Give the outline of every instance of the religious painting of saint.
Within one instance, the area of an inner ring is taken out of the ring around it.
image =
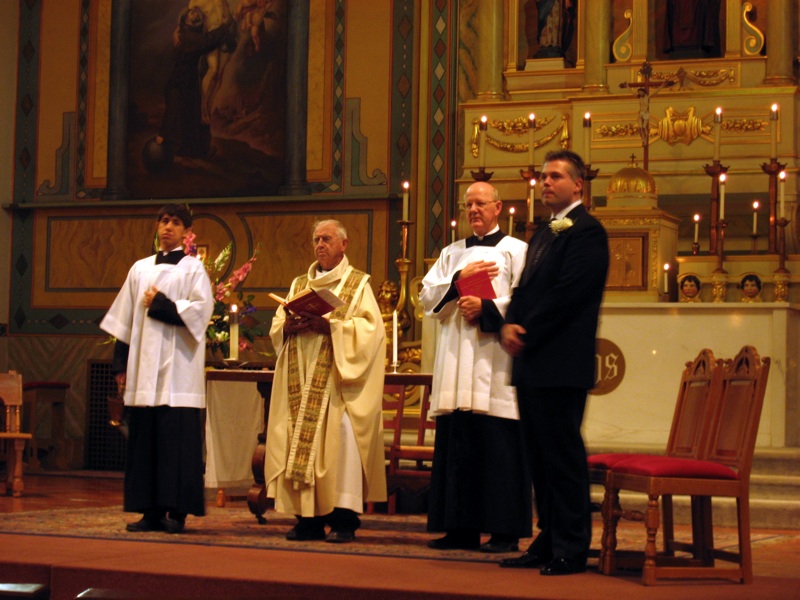
[[[287,0],[138,0],[131,5],[131,50],[127,150],[127,184],[133,198],[183,198],[257,196],[275,193],[282,179],[286,96],[286,22]]]

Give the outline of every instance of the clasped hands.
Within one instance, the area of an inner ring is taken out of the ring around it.
[[[482,301],[479,297],[473,296],[461,296],[457,302],[457,306],[463,318],[471,324],[476,324],[482,313]],[[498,275],[500,270],[494,261],[485,261],[481,260],[472,262],[465,266],[461,271],[458,278],[464,278],[482,271],[486,271],[491,279]]]
[[[321,316],[306,312],[294,313],[286,311],[286,319],[284,323],[284,334],[287,335],[310,331],[319,334],[325,335],[330,333],[330,324],[328,320]]]

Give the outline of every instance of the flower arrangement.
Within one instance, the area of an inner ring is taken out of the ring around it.
[[[235,270],[225,282],[220,281],[220,276],[232,255],[232,241],[212,260],[206,259],[204,265],[211,281],[214,294],[214,309],[206,333],[206,345],[215,353],[220,353],[224,356],[230,356],[230,320],[231,304],[237,304],[240,328],[239,350],[252,350],[256,337],[264,335],[259,323],[254,317],[257,308],[253,305],[254,294],[245,295],[238,288],[248,275],[261,249],[257,246],[254,253],[242,266]],[[194,256],[197,254],[196,237],[191,231],[184,239],[184,251]]]
[[[563,218],[550,221],[549,226],[552,232],[556,235],[568,229],[574,225],[574,222],[569,218]]]

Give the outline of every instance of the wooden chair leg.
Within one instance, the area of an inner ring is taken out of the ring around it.
[[[741,583],[750,585],[753,581],[752,564],[752,557],[750,537],[749,495],[746,493],[741,497],[737,498],[737,508],[738,524]]]
[[[14,439],[14,451],[8,453],[9,458],[9,462],[7,466],[9,480],[13,475],[12,492],[14,497],[21,497],[24,489],[23,474],[23,457],[25,446],[25,439]]]
[[[621,508],[619,504],[619,491],[615,489],[607,487],[605,492],[602,511],[603,521],[603,533],[601,539],[601,548],[600,561],[598,567],[603,574],[610,575],[615,574],[617,569],[616,556],[616,551],[617,541],[616,532],[621,513]]]
[[[645,522],[647,537],[645,548],[645,560],[642,577],[644,585],[655,585],[656,581],[656,562],[657,552],[656,541],[660,522],[659,499],[659,495],[650,495],[648,500],[646,514]]]

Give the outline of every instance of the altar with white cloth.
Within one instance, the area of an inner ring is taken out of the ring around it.
[[[205,488],[223,490],[226,495],[246,495],[254,480],[251,466],[253,454],[258,443],[258,437],[264,430],[265,417],[264,408],[264,399],[253,382],[239,381],[223,381],[207,380],[207,408],[205,432],[206,456]]]

